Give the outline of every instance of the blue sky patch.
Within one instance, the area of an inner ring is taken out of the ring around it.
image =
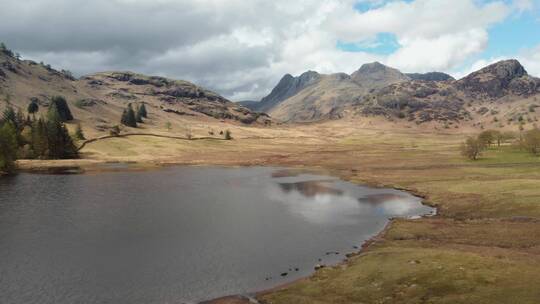
[[[491,26],[488,30],[489,38],[487,48],[480,54],[469,59],[473,60],[515,56],[523,50],[533,48],[540,45],[540,0],[533,0],[534,9],[522,12],[515,11],[504,20]],[[395,35],[391,33],[380,33],[371,41],[364,41],[352,43],[347,43],[339,40],[336,47],[340,50],[348,52],[366,52],[381,55],[388,55],[398,50],[400,47]],[[391,2],[414,2],[414,0],[361,0],[356,3],[354,7],[357,11],[364,13],[370,10],[379,8]],[[475,0],[479,5],[483,5],[492,2],[502,1],[500,0]],[[514,0],[501,0],[511,8]]]
[[[360,12],[364,12],[381,7],[390,2],[394,2],[397,0],[382,0],[378,1],[376,0],[371,1],[367,0],[361,0],[363,1],[358,1],[354,6],[355,9]],[[414,1],[415,0],[403,0],[400,2],[410,3]]]
[[[400,46],[397,40],[395,35],[391,33],[379,33],[375,38],[371,40],[352,43],[337,41],[337,49],[347,52],[363,52],[387,55],[392,53],[399,49]]]
[[[528,12],[517,15],[511,16],[504,21],[498,24],[496,24],[488,30],[489,36],[489,40],[487,48],[484,52],[483,57],[498,57],[518,53],[521,49],[532,48],[539,44],[540,44],[540,20],[538,20],[538,15],[533,12]]]

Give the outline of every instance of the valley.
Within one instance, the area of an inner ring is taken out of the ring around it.
[[[45,114],[49,99],[57,94],[65,96],[75,119],[65,123],[71,132],[80,123],[88,139],[79,152],[80,159],[18,159],[17,168],[23,171],[42,171],[62,167],[74,168],[88,174],[119,170],[148,170],[171,165],[262,166],[285,167],[333,176],[353,183],[402,189],[424,198],[424,203],[437,208],[437,216],[411,219],[392,219],[386,229],[340,265],[319,269],[313,275],[284,286],[265,291],[254,290],[252,295],[261,303],[537,303],[539,298],[540,270],[540,159],[521,148],[516,142],[522,132],[536,128],[539,91],[538,79],[528,75],[519,62],[512,60],[499,62],[457,81],[444,76],[411,76],[378,64],[369,64],[351,76],[344,74],[325,75],[309,72],[298,77],[286,76],[261,104],[268,114],[261,113],[254,102],[246,104],[251,110],[191,83],[124,72],[99,73],[76,80],[41,65],[4,56],[1,63],[2,110],[9,104],[24,111],[31,98],[38,98],[41,114]],[[466,137],[488,129],[515,132],[515,141],[488,147],[476,162],[461,156],[460,148]],[[136,104],[146,103],[149,115],[137,128],[122,126],[120,136],[109,136],[111,128],[119,124],[122,111],[129,103]],[[242,295],[218,300],[214,303],[249,303]],[[230,130],[233,139],[223,140],[225,130]],[[126,168],[115,168],[114,164],[128,164]]]

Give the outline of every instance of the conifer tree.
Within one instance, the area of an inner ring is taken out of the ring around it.
[[[6,122],[11,122],[14,126],[16,123],[17,116],[15,111],[12,106],[7,106],[3,113],[2,118],[3,121]]]
[[[2,116],[2,120],[4,124],[7,123],[11,124],[15,129],[15,132],[17,144],[22,143],[22,138],[20,137],[20,133],[24,127],[25,120],[24,117],[20,111],[17,114],[14,109],[10,104],[4,111]]]
[[[35,113],[37,113],[39,109],[39,107],[38,103],[34,100],[32,100],[28,106],[27,111],[30,114],[35,115]]]
[[[25,126],[27,122],[26,118],[21,110],[20,109],[17,111],[16,118],[16,122],[15,127],[16,127],[18,132],[20,133]]]
[[[0,128],[0,172],[9,173],[13,171],[15,167],[15,161],[18,147],[17,138],[17,133],[15,128],[11,122],[4,122]]]
[[[73,120],[74,118],[72,114],[65,98],[61,96],[56,96],[52,98],[49,109],[51,109],[53,105],[55,105],[57,111],[60,116],[61,122],[64,122]]]
[[[147,118],[147,111],[144,103],[142,103],[140,107],[138,109],[138,114],[143,118]]]
[[[125,109],[122,115],[121,122],[122,124],[127,126],[136,128],[137,127],[137,123],[134,110],[133,109],[131,104],[128,104],[128,105],[127,109]]]
[[[63,124],[61,116],[56,107],[56,104],[52,104],[49,110],[48,116],[48,120],[46,126],[47,132],[48,150],[48,154],[49,158],[58,159],[63,159],[76,157],[78,153],[65,125]]]
[[[34,153],[34,157],[42,159],[48,157],[48,138],[47,134],[46,125],[42,117],[39,119],[34,121],[32,125],[32,141],[31,146]]]

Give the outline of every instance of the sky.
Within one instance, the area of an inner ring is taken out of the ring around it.
[[[121,70],[187,80],[211,89],[232,100],[258,100],[269,93],[284,74],[298,75],[307,70],[314,70],[321,73],[354,72],[363,64],[375,61],[409,72],[443,71],[458,78],[498,60],[513,58],[520,60],[530,74],[540,77],[540,0],[262,0],[1,0],[0,21],[0,40],[25,58],[47,63],[58,69],[68,69],[78,76],[104,71]]]

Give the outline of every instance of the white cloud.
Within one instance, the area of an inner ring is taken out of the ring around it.
[[[397,67],[408,72],[426,72],[436,70],[443,71],[447,71],[462,63],[471,56],[479,53],[486,47],[488,39],[488,35],[486,31],[482,29],[473,29],[453,34],[447,34],[432,38],[421,38],[403,39],[399,40],[402,47],[393,54],[390,55],[387,60],[388,65]]]
[[[535,4],[533,0],[514,0],[512,4],[513,8],[520,13],[523,12],[533,10],[535,6]]]
[[[3,22],[0,28],[0,37],[22,54],[80,74],[108,70],[128,70],[189,80],[208,87],[232,99],[259,98],[268,93],[284,73],[299,74],[307,70],[316,70],[323,73],[340,72],[353,72],[364,63],[377,60],[407,71],[452,70],[462,65],[486,48],[488,27],[504,19],[513,11],[529,10],[531,1],[517,0],[509,5],[497,0],[481,5],[477,0],[417,0],[412,2],[396,1],[368,0],[375,8],[365,12],[354,10],[355,0],[249,0],[47,0],[3,0],[0,18]],[[337,41],[372,44],[377,34],[383,32],[394,33],[401,47],[393,54],[381,55],[359,52],[346,52],[336,49]]]
[[[410,3],[402,2],[392,2],[379,8],[362,13],[351,11],[342,23],[338,18],[330,21],[341,39],[352,42],[362,39],[369,39],[378,33],[384,32],[393,33],[402,47],[386,58],[385,62],[398,68],[409,71],[449,70],[460,65],[471,56],[479,53],[486,47],[488,38],[487,28],[491,25],[504,19],[510,13],[510,8],[502,2],[492,2],[482,6],[475,5],[474,1],[464,0],[445,1],[441,0],[418,0]]]
[[[529,74],[538,77],[540,77],[540,45],[539,45],[534,48],[526,50],[523,51],[519,54],[518,59],[525,67]]]

